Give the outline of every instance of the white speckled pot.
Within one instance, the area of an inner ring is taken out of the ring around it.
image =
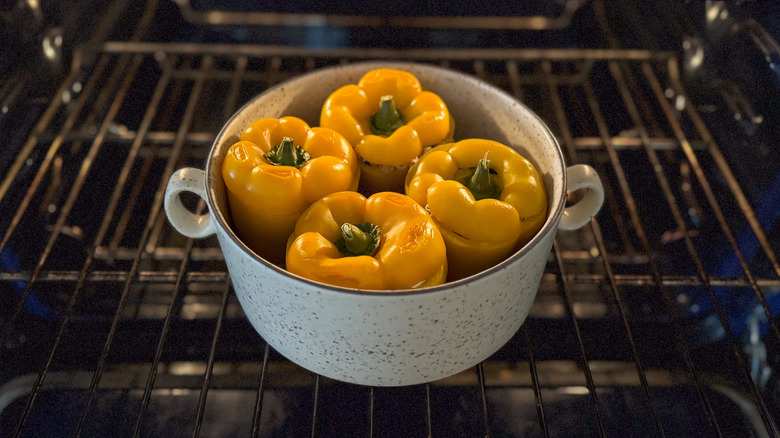
[[[214,142],[205,170],[182,168],[171,177],[164,202],[168,218],[177,230],[190,237],[202,237],[216,233],[240,303],[253,326],[275,350],[299,365],[327,377],[363,385],[396,386],[428,382],[460,372],[491,356],[515,334],[526,317],[533,301],[557,230],[580,228],[597,213],[603,200],[603,188],[594,170],[586,166],[565,167],[560,147],[544,123],[528,108],[504,92],[473,77],[434,66],[394,62],[371,62],[327,68],[300,76],[269,89],[245,105],[228,121]],[[377,293],[325,285],[295,276],[257,256],[238,239],[231,226],[225,189],[220,170],[224,155],[245,127],[258,118],[296,115],[316,127],[321,106],[328,95],[339,86],[357,82],[366,71],[381,67],[404,69],[417,76],[425,88],[439,94],[447,104],[456,122],[455,138],[486,138],[509,144],[534,163],[543,176],[549,199],[549,216],[541,231],[521,250],[497,266],[469,278],[423,290],[403,290]],[[178,196],[181,191],[192,191],[206,200],[210,212],[198,217],[184,208]],[[565,191],[590,188],[581,202],[565,209]]]

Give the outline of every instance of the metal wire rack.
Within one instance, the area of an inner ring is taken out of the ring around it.
[[[770,354],[780,337],[769,299],[780,290],[777,242],[763,227],[703,117],[686,96],[675,53],[613,49],[311,49],[269,46],[129,41],[94,44],[76,51],[70,72],[0,182],[0,203],[3,213],[0,252],[16,258],[0,271],[0,281],[8,304],[2,313],[0,375],[0,429],[14,436],[38,436],[55,422],[60,435],[323,436],[614,436],[734,436],[744,429],[758,436],[778,436]],[[559,233],[531,315],[513,340],[477,368],[430,384],[401,388],[370,388],[340,383],[303,370],[271,350],[244,319],[215,238],[194,241],[178,235],[166,221],[161,206],[165,184],[173,171],[184,166],[202,167],[216,131],[242,103],[272,85],[316,68],[370,59],[399,59],[436,64],[473,75],[515,95],[545,119],[564,147],[568,164],[589,163],[603,175],[607,198],[603,211],[584,230]],[[742,272],[737,276],[720,276],[714,256],[733,257]],[[752,329],[739,329],[732,314],[738,303],[751,309]],[[758,244],[760,269],[739,243],[746,233]]]

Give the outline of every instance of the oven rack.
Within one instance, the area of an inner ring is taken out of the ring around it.
[[[560,394],[579,395],[587,412],[582,434],[666,436],[674,428],[696,427],[701,436],[730,436],[735,421],[718,406],[724,394],[741,411],[757,436],[778,436],[774,393],[764,377],[774,366],[759,354],[780,341],[780,335],[768,299],[780,289],[780,267],[776,255],[777,241],[767,234],[702,115],[685,94],[675,53],[612,49],[310,49],[290,47],[185,43],[109,42],[78,48],[71,70],[0,182],[3,231],[0,251],[20,253],[17,267],[0,270],[0,284],[16,294],[3,317],[0,391],[13,389],[5,422],[15,436],[35,435],[41,412],[63,420],[65,434],[98,434],[118,418],[101,418],[103,397],[118,391],[134,409],[125,430],[135,434],[164,434],[147,423],[160,406],[154,400],[174,392],[192,398],[182,435],[199,435],[215,406],[210,395],[226,389],[244,390],[241,400],[252,405],[241,429],[255,436],[272,435],[268,397],[275,388],[297,387],[311,401],[293,422],[311,436],[330,436],[342,426],[368,436],[442,436],[453,427],[445,409],[452,387],[475,416],[467,430],[481,436],[508,434],[496,395],[511,389],[521,390],[532,436],[554,436],[566,422],[554,403]],[[430,384],[398,389],[357,387],[317,376],[286,361],[265,344],[244,320],[215,239],[187,240],[170,228],[160,207],[169,174],[183,166],[202,167],[215,132],[239,106],[257,93],[288,78],[322,67],[378,59],[431,63],[473,75],[512,93],[546,120],[564,148],[567,162],[593,165],[604,179],[607,197],[602,213],[581,231],[559,233],[528,322],[508,345],[475,369]],[[634,419],[637,429],[621,430],[610,405],[610,390],[624,386],[635,388],[639,401],[623,414]],[[734,332],[731,310],[734,295],[758,306],[753,320],[768,324],[764,341],[757,329]],[[713,251],[735,258],[742,272],[735,276],[720,276],[708,259]],[[683,392],[692,402],[687,415],[680,419],[664,402],[668,390]],[[51,389],[77,391],[74,413],[51,407]],[[757,272],[739,244],[745,232],[757,242],[761,261],[770,268]],[[693,305],[710,305],[710,318],[690,314]],[[359,410],[351,415],[329,409],[329,403]],[[412,420],[393,411],[409,402]],[[701,336],[709,324],[716,326],[709,342]],[[760,339],[749,344],[741,339],[749,334]]]

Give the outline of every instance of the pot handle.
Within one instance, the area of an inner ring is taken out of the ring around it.
[[[572,230],[580,228],[587,224],[599,211],[604,201],[604,192],[601,180],[595,170],[591,167],[587,165],[579,164],[567,168],[567,190],[572,191],[584,188],[589,189],[584,197],[574,205],[565,208],[559,225],[559,229],[564,230]]]
[[[207,201],[207,197],[205,181],[206,177],[204,170],[193,168],[182,168],[173,173],[168,182],[165,193],[164,202],[165,211],[169,221],[178,232],[190,238],[203,238],[215,233],[215,228],[209,213],[199,215],[191,212],[182,204],[179,194],[183,192],[192,192]]]

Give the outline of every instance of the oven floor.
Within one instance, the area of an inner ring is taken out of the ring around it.
[[[427,428],[426,387],[375,388],[373,424],[368,410],[369,388],[334,382],[320,389],[316,415],[313,411],[314,401],[312,388],[275,388],[264,391],[259,437],[295,437],[311,435],[312,423],[318,436],[364,436],[370,428],[375,436],[423,436]],[[430,385],[431,427],[432,436],[479,436],[485,430],[480,391],[472,387],[444,387]],[[491,437],[541,437],[532,388],[488,388],[486,397]],[[196,420],[193,416],[199,401],[199,389],[159,389],[153,391],[140,431],[140,436],[191,437]],[[257,390],[210,390],[208,396],[199,437],[248,436],[251,431]],[[543,389],[549,436],[568,437],[589,437],[598,435],[587,390],[582,386]],[[143,394],[142,390],[98,390],[81,437],[132,436]],[[41,392],[22,436],[69,436],[75,431],[86,393],[80,390],[46,390]],[[608,436],[638,436],[653,435],[655,428],[651,418],[641,414],[645,401],[642,389],[637,387],[597,387],[599,400],[610,409],[601,416]],[[697,401],[695,391],[690,387],[653,388],[656,406],[667,437],[696,437],[709,428],[706,417],[696,410]],[[715,391],[709,391],[708,395],[719,420],[724,436],[757,437],[747,415],[741,412],[738,403]],[[16,426],[14,420],[25,408],[25,397],[19,397],[0,416],[0,436],[11,436]],[[111,418],[110,422],[95,421],[101,418]],[[682,416],[690,421],[674,421]]]

